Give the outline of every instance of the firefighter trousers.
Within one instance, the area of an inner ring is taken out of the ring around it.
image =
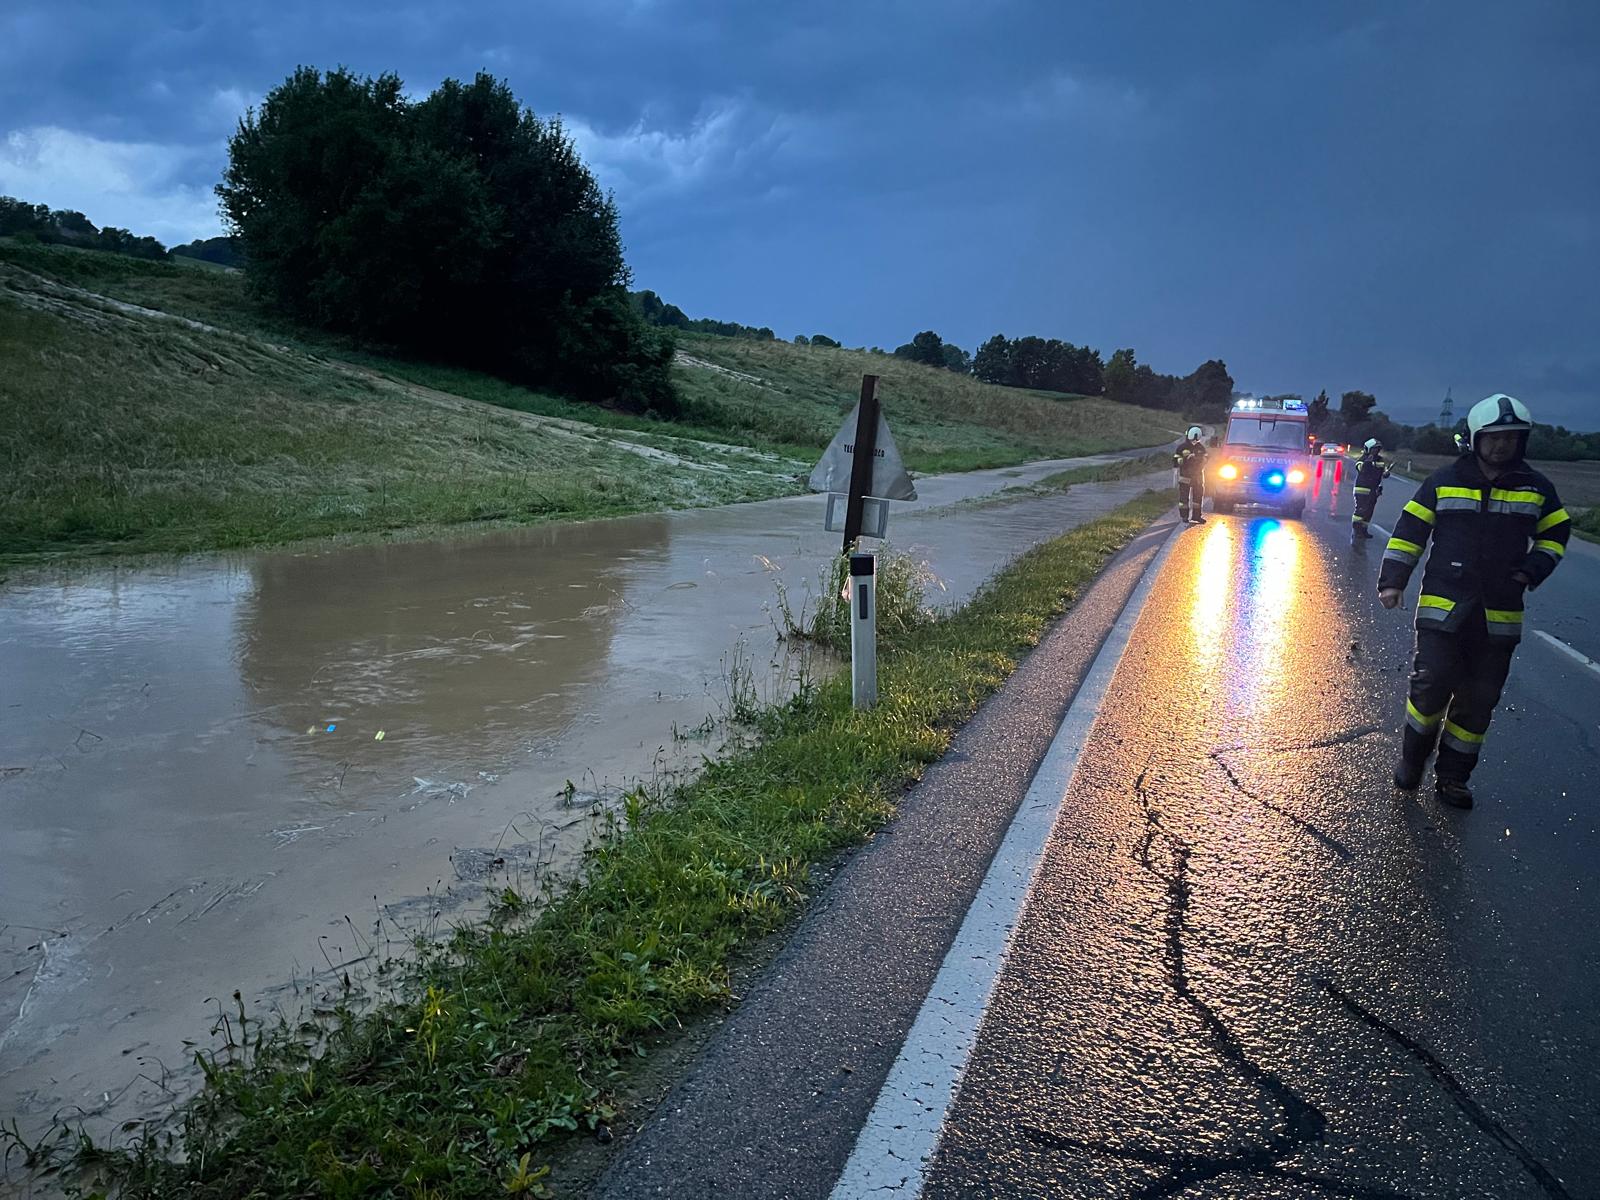
[[[1371,521],[1381,488],[1366,488],[1358,486],[1354,488],[1354,508],[1352,518],[1353,528],[1362,529]]]
[[[1403,745],[1404,759],[1420,766],[1437,745],[1436,778],[1465,783],[1476,764],[1491,719],[1507,677],[1515,647],[1489,635],[1483,615],[1474,613],[1458,631],[1418,629],[1407,706]]]
[[[1191,520],[1191,510],[1193,518],[1200,518],[1204,494],[1203,479],[1179,476],[1177,487],[1178,506],[1180,519],[1186,521]]]

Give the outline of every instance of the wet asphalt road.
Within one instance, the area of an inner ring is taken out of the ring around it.
[[[1297,522],[1231,515],[1185,531],[1143,613],[1069,793],[926,1187],[926,1196],[1592,1196],[1600,1193],[1600,840],[1594,806],[1600,782],[1600,679],[1531,638],[1522,648],[1476,777],[1479,808],[1464,814],[1395,792],[1385,778],[1397,748],[1412,615],[1383,612],[1370,593],[1383,538],[1353,549],[1343,509]],[[1554,588],[1530,599],[1530,626],[1577,619]],[[1574,556],[1567,589],[1594,570],[1594,558]],[[1396,480],[1379,521],[1412,491]]]
[[[1328,491],[1301,522],[1235,514],[1183,531],[1149,597],[1082,755],[925,1183],[925,1196],[1575,1197],[1600,1195],[1600,833],[1600,675],[1530,635],[1520,651],[1476,777],[1479,807],[1465,814],[1393,790],[1386,778],[1399,744],[1415,585],[1402,612],[1384,612],[1371,593],[1384,538],[1351,546],[1347,502]],[[603,1195],[828,1196],[940,957],[955,933],[947,909],[964,905],[999,835],[960,801],[959,767],[984,757],[982,744],[964,742],[912,792],[896,825],[846,868],[774,968],[603,1182]],[[1530,621],[1599,659],[1600,554],[1585,546],[1530,601]],[[1003,727],[1060,719],[1055,697],[1008,700],[1011,684],[990,706],[1013,704]],[[942,855],[933,866],[895,865],[895,842],[933,842],[953,812]],[[1376,516],[1388,526],[1413,485],[1393,480]],[[1082,655],[1057,667],[1062,706],[1083,672]],[[1038,691],[1028,667],[1062,649],[1049,638],[1017,678]],[[905,1186],[881,1194],[916,1195],[916,1169],[908,1162]],[[839,933],[843,912],[860,932]]]

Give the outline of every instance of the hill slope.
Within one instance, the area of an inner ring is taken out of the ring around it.
[[[29,558],[66,551],[182,551],[485,520],[525,522],[748,500],[793,492],[856,398],[862,371],[881,374],[884,406],[909,466],[925,473],[1161,443],[1171,437],[1172,416],[1101,401],[1003,389],[878,354],[698,336],[683,337],[675,375],[689,413],[685,422],[667,423],[570,402],[470,371],[379,356],[282,323],[250,302],[239,274],[0,240],[0,420],[13,434],[0,449],[0,472],[15,483],[0,499],[0,557]]]

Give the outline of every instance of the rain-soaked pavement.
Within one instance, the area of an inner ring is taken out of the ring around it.
[[[934,984],[939,964],[969,974],[978,960],[961,946],[943,958],[1027,784],[1016,758],[1038,762],[1101,634],[1166,535],[1136,541],[904,800],[899,819],[845,867],[778,961],[604,1178],[606,1200],[648,1196],[855,1197],[1596,1197],[1600,1187],[1600,673],[1533,634],[1522,644],[1475,779],[1479,807],[1464,814],[1389,786],[1409,663],[1412,611],[1384,612],[1372,592],[1384,538],[1351,544],[1347,479],[1326,470],[1303,522],[1241,512],[1177,532],[1088,734],[971,1049],[951,1016],[962,995]],[[1557,575],[1529,599],[1529,623],[1600,659],[1600,552],[1575,544]],[[1376,515],[1387,526],[1414,486],[1392,479]],[[966,1068],[947,1085],[930,1082],[940,1055]],[[942,1123],[938,1088],[961,1086]],[[933,1118],[925,1141],[909,1132],[925,1111]],[[1026,743],[1013,736],[1030,722],[1046,728]]]
[[[170,566],[75,570],[15,582],[0,592],[0,1114],[36,1131],[52,1117],[86,1118],[93,1132],[153,1111],[194,1083],[187,1046],[207,1040],[217,1004],[238,989],[255,1008],[315,1003],[418,931],[462,915],[488,890],[570,862],[589,831],[592,810],[638,780],[670,778],[716,744],[686,734],[725,713],[735,684],[771,699],[793,686],[800,667],[780,649],[774,603],[780,583],[799,609],[838,537],[821,531],[821,497],[801,497],[744,506],[505,532],[464,539],[192,559]],[[955,604],[1017,553],[1139,493],[1150,479],[1074,487],[1064,495],[973,503],[1091,458],[919,480],[920,501],[894,507],[891,544],[928,561],[938,581],[933,600]]]
[[[1324,506],[1304,523],[1228,516],[1184,532],[1135,631],[1057,824],[925,1192],[926,1196],[1592,1196],[1600,1194],[1600,846],[1594,802],[1600,777],[1600,681],[1536,643],[1524,645],[1479,773],[1480,807],[1464,814],[1394,792],[1386,783],[1407,668],[1410,617],[1379,611],[1369,594],[1382,540],[1352,549],[1345,508],[1330,522]],[[1574,554],[1567,586],[1587,582],[1590,613],[1600,589],[1593,553]],[[1530,626],[1558,613],[1559,595],[1530,597]],[[1384,506],[1392,513],[1412,490],[1396,479]]]

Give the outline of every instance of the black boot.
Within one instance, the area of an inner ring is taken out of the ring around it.
[[[1393,782],[1395,787],[1404,791],[1417,791],[1422,781],[1426,760],[1414,762],[1402,756],[1396,762],[1393,772]]]
[[[1471,809],[1474,804],[1473,796],[1464,781],[1449,779],[1436,779],[1435,796],[1442,804],[1461,809]]]

